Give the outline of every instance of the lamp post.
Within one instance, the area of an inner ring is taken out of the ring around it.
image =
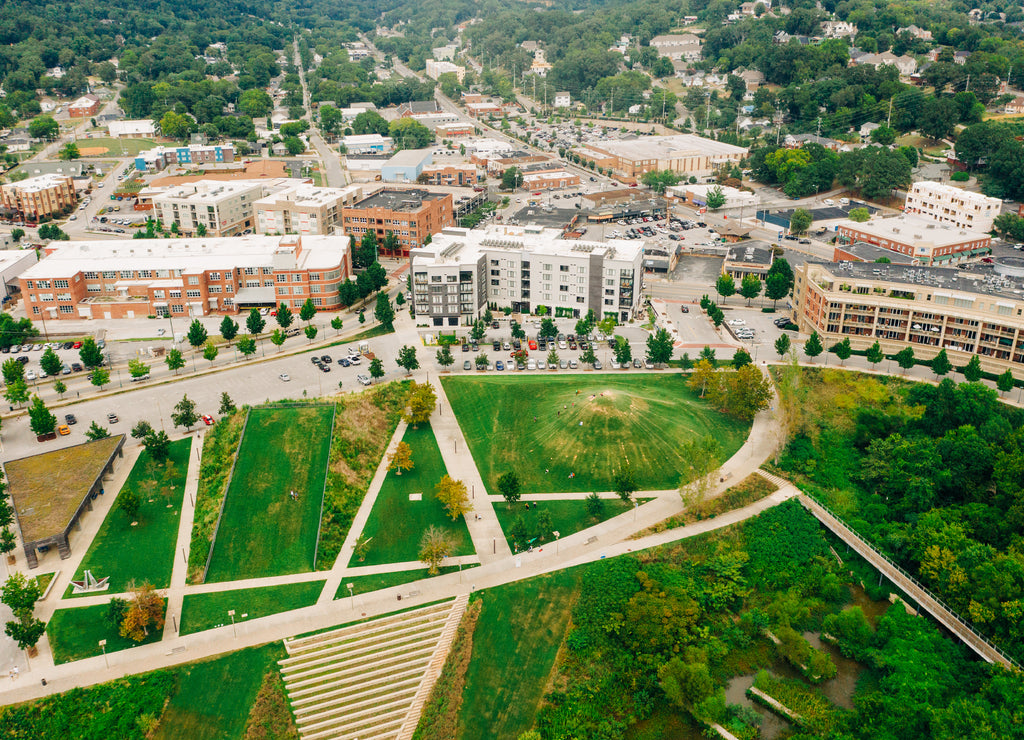
[[[228,614],[231,619],[233,631],[233,636],[237,639],[237,633],[236,629],[234,615],[235,617],[235,609],[228,610]]]
[[[351,608],[354,609],[354,590],[353,592],[354,584],[352,583],[347,583],[345,587],[349,590],[351,602]]]
[[[98,643],[101,648],[104,659],[105,665],[109,670],[109,664],[108,659],[105,652],[105,648],[107,643],[107,639],[101,639]]]

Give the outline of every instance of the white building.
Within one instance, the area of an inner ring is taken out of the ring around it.
[[[677,199],[698,208],[706,207],[708,193],[716,188],[720,189],[725,199],[725,203],[720,210],[729,211],[734,209],[755,208],[760,202],[759,196],[755,192],[744,191],[731,187],[712,184],[683,184],[666,188],[666,196]]]
[[[650,46],[656,49],[659,55],[667,57],[673,61],[683,61],[692,62],[699,61],[702,57],[702,40],[694,34],[681,34],[677,35],[660,35],[651,39]]]
[[[393,140],[389,137],[385,137],[378,134],[366,134],[364,135],[353,135],[343,137],[342,141],[347,153],[356,154],[364,154],[371,153],[382,154],[390,152],[393,147]]]
[[[213,237],[239,234],[255,229],[253,203],[266,196],[272,189],[270,181],[247,180],[229,181],[203,180],[171,187],[153,197],[154,217],[161,220],[166,229],[177,223],[179,233],[183,235],[197,235],[201,224],[205,234]]]
[[[448,73],[454,73],[461,84],[465,76],[465,67],[446,61],[439,61],[432,59],[427,59],[425,73],[430,78],[436,80],[443,74]]]
[[[571,94],[568,92],[556,92],[554,99],[554,108],[567,108],[571,107]]]
[[[4,251],[0,251],[0,299],[6,301],[11,293],[11,286],[17,285],[17,278],[24,272],[38,261],[36,249],[11,249],[5,244]],[[4,235],[5,240],[10,238]]]
[[[114,138],[144,138],[156,136],[156,131],[155,122],[151,120],[122,120],[120,121],[111,121],[108,125],[108,131],[110,136]]]
[[[995,218],[1000,214],[1002,203],[998,198],[988,197],[979,193],[967,191],[949,184],[925,181],[914,184],[907,195],[904,212],[932,219],[938,222],[950,224],[963,229],[979,232],[991,232]]]
[[[481,315],[490,303],[524,313],[532,313],[544,305],[554,317],[582,317],[592,308],[599,317],[610,315],[624,323],[638,314],[642,298],[642,243],[628,240],[610,240],[603,242],[561,239],[561,230],[529,226],[492,226],[482,229],[449,228],[434,236],[430,244],[410,251],[414,306],[417,318],[426,320],[434,326],[453,326],[470,323]]]
[[[304,183],[272,193],[254,202],[253,207],[255,214],[255,232],[259,234],[329,235],[340,227],[343,207],[362,199],[364,195],[364,188],[358,184],[340,188],[322,187]]]

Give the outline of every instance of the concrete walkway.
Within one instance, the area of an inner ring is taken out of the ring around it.
[[[181,619],[181,613],[187,576],[188,562],[200,473],[202,449],[205,435],[201,432],[197,432],[192,439],[183,500],[179,520],[179,524],[170,583],[166,593],[168,599],[163,639],[167,639],[177,634]]]
[[[430,421],[449,476],[464,483],[471,493],[472,512],[464,516],[475,550],[484,564],[509,556],[511,552],[476,465],[441,383],[436,380],[433,384],[437,394],[437,406]]]

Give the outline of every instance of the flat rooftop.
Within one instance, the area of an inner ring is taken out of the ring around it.
[[[821,265],[838,279],[858,279],[880,281],[888,285],[897,284],[921,286],[933,291],[953,291],[1005,298],[1019,302],[1024,300],[1024,278],[1015,278],[998,274],[992,265],[979,266],[973,265],[967,270],[954,268],[922,267],[882,263],[845,261],[841,262],[809,262],[808,265]]]
[[[24,192],[37,192],[64,185],[70,176],[52,173],[48,173],[33,177],[18,182],[6,184],[5,187],[12,187]]]
[[[280,203],[289,203],[302,206],[317,207],[331,205],[340,198],[345,198],[354,194],[358,196],[364,191],[360,185],[352,185],[342,188],[335,188],[302,184],[273,193],[254,202],[254,206],[269,206]]]
[[[90,490],[124,439],[123,434],[6,462],[4,466],[23,541],[29,543],[63,533]]]
[[[532,255],[571,256],[582,256],[597,253],[604,255],[606,259],[632,261],[643,252],[643,242],[623,239],[611,239],[603,242],[579,239],[561,239],[562,233],[559,228],[543,228],[536,226],[509,226],[493,225],[483,229],[447,228],[436,234],[430,244],[413,251],[417,259],[432,259],[434,264],[458,264],[476,260],[481,253],[500,250],[513,252],[527,252]]]
[[[269,184],[265,181],[242,180],[230,181],[217,181],[199,180],[201,181],[168,187],[158,198],[207,203],[221,201],[234,198],[258,190],[262,192]]]
[[[900,243],[909,244],[929,245],[936,247],[960,244],[964,242],[990,239],[990,234],[967,230],[948,223],[938,222],[930,218],[907,214],[898,216],[859,223],[848,220],[840,223],[839,227],[846,228],[878,238]]]
[[[690,134],[680,134],[669,136],[652,136],[626,140],[594,142],[590,143],[590,147],[609,152],[616,156],[631,160],[644,159],[664,159],[681,156],[691,153],[714,157],[727,156],[743,156],[749,151],[745,148]]]
[[[382,190],[354,204],[351,208],[360,209],[383,208],[395,211],[413,212],[422,208],[425,201],[437,200],[446,197],[447,193],[430,192],[424,189],[416,188],[403,190]]]
[[[876,260],[884,258],[893,263],[908,264],[913,264],[913,257],[889,250],[881,248],[865,242],[857,242],[853,244],[840,247],[844,252],[852,254],[857,257],[866,262],[875,262]]]

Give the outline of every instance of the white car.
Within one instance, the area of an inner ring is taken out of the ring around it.
[[[361,364],[361,359],[360,355],[356,354],[351,354],[347,358],[352,365],[357,365]]]
[[[290,380],[290,375],[286,373],[282,373],[279,375],[279,379],[285,382],[289,382]]]
[[[37,379],[37,376],[34,370],[28,370],[25,374],[25,379],[29,381],[33,381]]]
[[[746,324],[745,320],[741,319],[732,319],[727,321],[728,324],[732,326],[742,326]]]
[[[358,374],[356,378],[359,383],[365,386],[369,386],[371,383],[371,379],[367,375],[363,374]]]
[[[834,206],[835,204],[834,200],[830,199],[824,199],[823,201],[824,205],[829,206]]]

